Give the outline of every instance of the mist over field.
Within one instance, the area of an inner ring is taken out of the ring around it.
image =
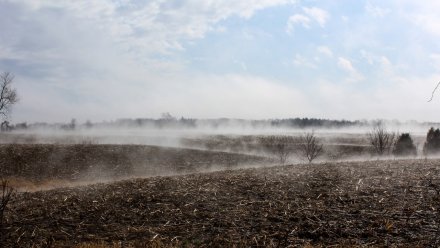
[[[398,133],[410,133],[417,137],[424,137],[430,127],[440,127],[440,123],[424,123],[415,121],[405,122],[381,120],[361,121],[333,120],[305,118],[262,120],[230,119],[225,118],[219,119],[195,119],[175,118],[170,115],[166,118],[156,119],[123,119],[115,121],[93,123],[89,121],[82,123],[77,123],[75,119],[65,123],[20,123],[9,126],[12,137],[16,137],[15,142],[20,142],[20,134],[22,137],[35,138],[34,142],[41,143],[53,142],[68,143],[88,142],[108,144],[142,144],[172,146],[179,146],[179,140],[185,138],[196,138],[214,136],[268,136],[272,135],[285,136],[299,136],[308,132],[316,133],[320,138],[324,139],[334,136],[347,136],[358,137],[367,135],[375,125],[382,124],[388,131]],[[27,142],[23,138],[21,142]],[[6,136],[3,142],[7,141]]]
[[[76,248],[169,247],[440,247],[440,44],[440,3],[432,1],[400,0],[320,1],[298,0],[92,0],[0,0],[0,247],[72,247]]]

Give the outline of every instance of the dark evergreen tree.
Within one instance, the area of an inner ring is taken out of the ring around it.
[[[398,138],[395,144],[394,143],[393,154],[396,156],[416,156],[417,154],[417,150],[411,137],[409,133],[402,133]]]
[[[426,141],[424,145],[424,153],[426,154],[430,154],[439,153],[440,151],[440,129],[434,129],[433,127],[428,131]]]

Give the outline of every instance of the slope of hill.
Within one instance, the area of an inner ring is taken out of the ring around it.
[[[50,244],[56,247],[67,246],[88,247],[84,244],[114,245],[114,247],[138,246],[145,247],[156,245],[165,246],[252,246],[256,247],[297,246],[311,245],[316,246],[401,246],[422,247],[438,244],[440,225],[440,160],[395,160],[388,161],[351,162],[285,166],[204,173],[177,176],[127,180],[110,183],[16,194],[6,214],[5,232],[8,236],[6,246],[44,246]]]

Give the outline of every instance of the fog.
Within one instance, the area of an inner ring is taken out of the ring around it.
[[[289,127],[285,125],[274,126],[283,121],[258,121],[236,120],[195,121],[196,125],[181,125],[182,121],[173,120],[158,120],[150,121],[141,125],[133,125],[130,121],[107,123],[96,123],[92,125],[46,124],[15,125],[11,125],[11,130],[0,132],[0,142],[3,147],[0,151],[12,169],[16,167],[28,172],[22,175],[28,175],[32,178],[42,171],[42,175],[37,175],[38,180],[23,180],[16,183],[23,190],[43,190],[61,186],[72,186],[141,177],[167,176],[234,169],[255,168],[288,164],[307,164],[308,162],[298,150],[299,138],[307,133],[314,133],[325,151],[312,162],[317,163],[328,163],[354,161],[425,158],[423,150],[427,132],[431,126],[438,127],[438,125],[429,123],[401,123],[390,121],[380,121],[387,131],[395,133],[410,133],[417,150],[417,156],[397,157],[391,155],[377,156],[373,151],[367,135],[379,121],[373,121],[357,123],[353,122],[338,127],[332,126],[319,126]],[[266,137],[285,137],[286,149],[290,149],[286,162],[280,161],[276,150],[272,150],[276,144],[267,143]],[[54,178],[50,175],[49,170],[61,171],[66,175]],[[15,147],[16,143],[24,146]],[[439,156],[429,156],[434,159]],[[47,178],[43,173],[49,173]]]
[[[351,122],[347,125],[335,126],[327,126],[311,125],[300,127],[281,125],[276,126],[270,121],[232,120],[227,119],[213,120],[193,120],[195,124],[188,126],[176,120],[163,120],[159,119],[154,121],[161,121],[159,125],[155,123],[136,125],[124,122],[104,123],[97,123],[92,126],[80,125],[71,128],[66,124],[31,124],[24,128],[15,128],[11,131],[2,133],[1,143],[30,143],[87,144],[122,144],[151,145],[169,147],[187,147],[181,140],[186,139],[204,139],[214,136],[238,137],[243,136],[298,136],[312,132],[322,140],[334,143],[336,139],[347,138],[363,139],[370,132],[377,123],[382,123],[386,131],[397,133],[409,133],[418,141],[425,138],[430,127],[440,127],[439,123],[424,123],[410,122],[402,123],[395,121],[375,121]]]
[[[125,145],[144,145],[179,148],[187,148],[205,150],[213,150],[258,155],[261,151],[249,149],[238,149],[227,144],[215,147],[209,144],[212,140],[229,139],[228,142],[255,143],[257,137],[272,136],[279,136],[298,137],[307,133],[314,133],[325,146],[341,146],[345,145],[368,146],[367,134],[372,131],[374,126],[381,123],[387,131],[395,133],[410,133],[420,154],[426,138],[426,134],[430,127],[439,127],[438,123],[403,122],[384,120],[362,121],[336,121],[316,119],[251,120],[235,119],[211,119],[207,120],[187,119],[182,118],[179,120],[171,116],[163,119],[126,119],[109,122],[76,124],[75,119],[70,123],[61,123],[51,124],[43,123],[11,125],[11,131],[0,133],[0,143],[69,144],[102,144]],[[249,141],[240,140],[244,138]]]

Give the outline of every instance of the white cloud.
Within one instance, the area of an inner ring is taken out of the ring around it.
[[[185,1],[132,1],[126,0],[123,6],[117,1],[68,1],[50,0],[44,1],[6,0],[0,2],[0,27],[5,35],[0,36],[0,64],[6,59],[13,60],[12,67],[3,67],[2,70],[11,70],[16,74],[17,88],[23,100],[16,106],[15,120],[60,121],[74,117],[96,120],[123,117],[151,116],[156,106],[158,111],[172,111],[178,113],[179,108],[183,108],[185,100],[195,108],[200,102],[188,100],[192,92],[186,88],[192,80],[183,70],[186,63],[173,56],[173,51],[177,49],[185,49],[185,42],[202,38],[209,32],[225,30],[219,22],[229,17],[250,18],[259,10],[278,5],[295,4],[290,0],[208,1],[189,0]],[[206,103],[205,113],[200,111],[194,114],[205,114],[212,105]],[[202,87],[202,83],[210,85],[208,78],[194,87]],[[212,99],[217,99],[217,104],[221,97],[211,92]],[[238,104],[237,96],[231,104]],[[241,95],[246,95],[246,91],[241,91]],[[181,99],[177,104],[173,99]],[[242,63],[244,70],[247,64]],[[184,114],[192,115],[189,111]]]
[[[411,21],[430,34],[439,37],[440,35],[440,17],[436,14],[437,15],[431,14],[418,14],[418,13],[411,16]]]
[[[382,8],[378,6],[374,5],[369,1],[366,4],[365,8],[366,12],[375,17],[381,18],[385,16],[389,13],[392,12],[388,9]]]
[[[346,71],[351,73],[355,73],[356,71],[353,66],[350,60],[347,59],[342,57],[339,57],[338,60],[338,66],[342,69]]]
[[[296,24],[300,24],[305,28],[309,28],[310,26],[310,18],[306,16],[298,14],[296,14],[291,16],[290,16],[288,20],[287,25],[286,31],[289,33],[292,33]]]
[[[365,50],[361,50],[360,53],[362,58],[371,66],[379,66],[380,72],[381,73],[385,73],[389,74],[394,72],[395,71],[395,67],[391,62],[387,56],[383,55],[377,55],[372,53]]]
[[[394,67],[392,63],[390,61],[386,56],[380,56],[379,61],[382,71],[387,74],[392,74],[394,71]]]
[[[36,0],[32,1],[18,0],[10,3],[19,3],[35,14],[41,13],[46,10],[55,9],[82,22],[89,27],[95,27],[104,33],[108,33],[115,42],[121,45],[126,50],[135,50],[147,54],[160,52],[165,53],[175,49],[184,49],[181,42],[202,38],[208,32],[217,30],[216,23],[231,16],[237,16],[243,18],[251,18],[256,11],[273,6],[293,4],[293,0],[283,0],[213,1],[202,1],[194,0],[180,1],[176,0],[170,1],[155,0],[146,2],[140,1],[124,1],[124,5],[119,1],[114,2],[102,0],[90,1],[78,1]]]
[[[289,17],[287,23],[286,32],[288,33],[292,33],[296,25],[301,25],[305,28],[310,28],[311,26],[312,21],[316,22],[317,23],[323,28],[330,17],[329,13],[326,11],[322,9],[315,7],[310,8],[305,7],[303,8],[302,9],[304,13],[305,14],[295,14]]]
[[[63,121],[74,117],[80,120],[107,120],[122,117],[152,116],[167,111],[188,116],[210,116],[262,117],[273,112],[274,116],[288,111],[292,105],[302,106],[295,99],[301,99],[300,95],[276,82],[252,76],[214,76],[206,73],[198,76],[182,71],[186,61],[180,61],[171,53],[176,49],[185,49],[184,42],[202,38],[208,32],[215,32],[222,27],[219,22],[229,17],[250,18],[258,10],[273,6],[294,3],[286,0],[256,1],[152,1],[148,2],[128,1],[122,8],[118,3],[109,1],[20,1],[0,1],[0,27],[10,35],[0,37],[0,54],[18,64],[13,70],[17,77],[17,88],[23,100],[17,105],[13,116],[15,121]],[[266,92],[276,92],[277,96],[268,96]],[[241,63],[242,68],[246,70],[246,63]],[[224,96],[234,93],[229,99]],[[243,97],[249,102],[243,103]]]
[[[401,0],[393,0],[394,8],[398,9],[400,17],[404,18],[409,24],[407,28],[412,28],[410,27],[414,25],[416,28],[419,36],[424,33],[419,31],[421,30],[425,31],[427,34],[435,36],[438,38],[440,35],[440,17],[438,13],[440,12],[440,1],[423,1]]]
[[[324,27],[330,16],[328,12],[322,9],[316,7],[308,8],[304,7],[303,9],[305,13],[313,19],[322,27]]]
[[[329,47],[325,46],[318,46],[317,49],[318,52],[329,57],[333,57],[333,53],[331,49]]]
[[[429,56],[431,60],[434,67],[438,70],[440,69],[440,54],[438,53],[431,53],[433,54],[429,54],[431,55]]]
[[[293,64],[296,66],[302,66],[312,68],[316,68],[316,66],[313,61],[302,56],[298,54],[296,54],[294,60],[293,59]]]
[[[367,50],[361,49],[360,52],[362,58],[366,60],[368,64],[373,65],[375,59],[373,55],[371,53],[366,51]]]
[[[193,82],[186,84],[191,87],[185,87],[180,95],[182,99],[178,98],[176,108],[177,112],[202,117],[228,117],[251,118],[277,118],[295,113],[305,112],[310,110],[307,106],[307,100],[301,92],[293,87],[289,87],[279,82],[258,77],[241,75],[226,75],[222,76],[204,76],[200,78],[190,79]],[[206,85],[206,81],[211,82]]]
[[[157,84],[149,86],[147,91],[145,85],[139,84],[127,85],[123,88],[111,87],[120,83],[117,78],[108,80],[107,85],[91,84],[84,90],[92,94],[92,99],[77,101],[68,101],[57,93],[55,89],[36,87],[22,87],[18,89],[23,97],[23,101],[14,114],[14,120],[23,121],[31,119],[37,121],[67,121],[71,118],[76,118],[81,122],[88,119],[95,120],[109,120],[119,118],[157,117],[164,112],[170,112],[178,116],[201,118],[216,118],[220,117],[241,118],[279,118],[310,111],[307,105],[307,100],[301,92],[293,87],[289,87],[279,82],[259,77],[235,74],[221,75],[209,75],[205,74],[193,75],[180,74],[166,78],[157,78]],[[95,92],[105,92],[105,94],[95,95]],[[102,108],[103,102],[107,108]],[[41,94],[47,96],[42,99]],[[59,114],[62,110],[65,114]]]
[[[427,101],[430,97],[432,91],[440,78],[439,74],[417,77],[403,77],[393,73],[386,75],[382,74],[387,82],[379,84],[379,87],[364,87],[360,88],[357,84],[341,84],[324,81],[320,83],[316,90],[316,97],[314,97],[316,106],[326,106],[327,112],[321,115],[326,118],[341,118],[338,116],[346,116],[351,119],[360,119],[364,118],[373,119],[398,119],[403,121],[407,120],[430,121],[440,121],[439,117],[435,116],[438,111],[438,107],[440,103],[440,98],[434,98],[433,102],[429,103]]]
[[[350,60],[339,56],[337,64],[340,68],[349,73],[349,78],[347,78],[347,81],[352,82],[356,82],[364,79],[363,75],[356,70]]]
[[[328,35],[318,40],[295,39],[295,51],[277,47],[270,58],[263,53],[271,53],[273,48],[260,46],[278,44],[276,34],[258,44],[257,36],[250,36],[252,40],[238,40],[255,48],[247,50],[253,58],[289,61],[289,65],[313,68],[333,61],[342,71],[327,73],[334,67],[322,68],[322,73],[311,73],[303,68],[294,68],[295,72],[280,76],[262,70],[256,71],[255,63],[244,56],[235,58],[242,74],[215,75],[189,66],[184,53],[174,53],[185,49],[211,32],[226,32],[220,35],[232,39],[228,45],[233,45],[232,33],[239,30],[222,21],[232,17],[248,19],[251,32],[261,31],[252,18],[258,11],[268,7],[293,4],[286,0],[255,0],[243,1],[223,0],[148,1],[114,0],[78,1],[56,0],[0,0],[0,27],[4,35],[0,35],[0,70],[12,70],[16,76],[16,85],[22,100],[14,109],[13,121],[67,121],[73,117],[83,120],[107,120],[123,117],[153,117],[165,112],[192,117],[221,117],[261,118],[303,116],[339,118],[392,118],[433,120],[438,109],[437,98],[428,106],[426,102],[440,76],[435,71],[440,68],[440,57],[434,43],[440,35],[440,3],[394,0],[392,20],[382,27],[370,18],[360,17],[347,12],[338,13],[345,22],[342,29],[329,29]],[[331,16],[327,11],[316,7],[298,7],[299,11],[290,17],[286,27],[289,32],[301,27],[310,29],[328,27]],[[359,7],[378,17],[386,15],[382,4],[376,6],[360,3]],[[398,71],[401,62],[408,66],[404,78]],[[206,48],[230,52],[229,47],[219,45]],[[406,43],[414,44],[424,49],[407,48]],[[324,82],[323,78],[332,78],[333,82]],[[364,81],[368,83],[350,84],[344,83]],[[414,68],[416,64],[424,68],[420,71]],[[286,78],[282,82],[271,78]],[[338,57],[342,50],[345,57]],[[203,58],[206,54],[195,54]],[[411,60],[417,57],[417,63]],[[313,93],[306,89],[313,88]]]

